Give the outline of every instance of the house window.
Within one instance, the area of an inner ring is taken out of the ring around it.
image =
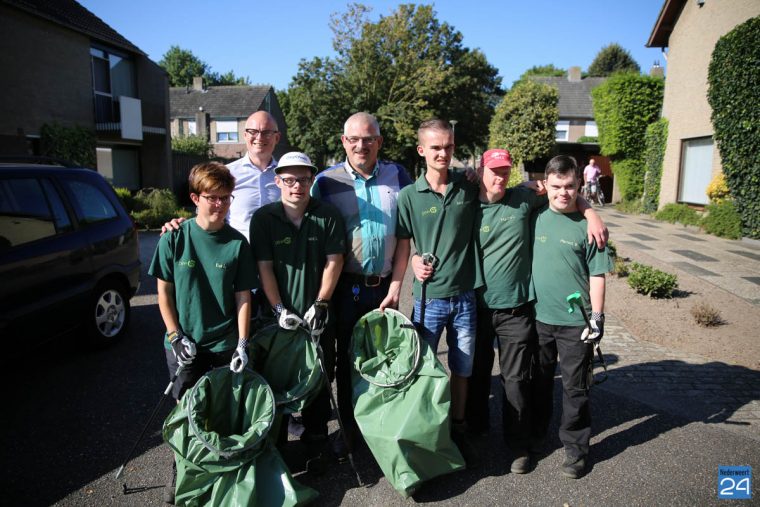
[[[224,143],[237,142],[239,141],[238,130],[238,124],[236,120],[231,121],[216,121],[216,143]]]
[[[712,174],[713,142],[711,137],[683,140],[680,175],[679,202],[695,204],[708,204],[709,200],[706,190],[711,180]]]
[[[594,137],[598,137],[598,130],[597,125],[595,121],[587,121],[585,124],[585,130],[584,134],[585,136]]]
[[[124,96],[137,98],[134,63],[128,56],[115,54],[108,50],[93,47],[90,48],[92,77],[96,119],[96,123],[115,122],[120,121],[119,114],[119,97]]]
[[[187,123],[187,135],[197,135],[196,126],[196,121],[194,120],[189,120]]]
[[[558,121],[555,130],[555,141],[567,141],[569,137],[569,133],[570,121]]]

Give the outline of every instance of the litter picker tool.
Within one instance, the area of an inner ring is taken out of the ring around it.
[[[367,486],[362,480],[354,461],[352,452],[350,449],[350,442],[343,423],[330,383],[329,378],[325,364],[324,353],[319,340],[319,336],[312,333],[310,328],[307,328],[317,352],[319,365],[325,378],[326,388],[328,391],[332,408],[336,412],[340,430],[346,447],[350,464],[355,474],[358,483],[361,488]]]
[[[138,438],[126,456],[124,461],[115,474],[115,478],[118,480],[123,473],[125,467],[132,457],[134,452],[144,436],[149,427],[158,413],[164,402],[170,393],[175,382],[179,374],[183,370],[184,366],[180,365],[171,379],[146,423],[143,428]],[[128,490],[126,482],[123,485],[123,490],[124,494],[127,494]]]
[[[579,309],[589,332],[590,333],[592,329],[590,320],[583,304],[580,292],[576,292],[567,296],[566,300],[568,304],[568,313],[574,313],[574,306]],[[598,384],[604,382],[607,378],[607,366],[600,347],[599,340],[594,340],[593,343],[594,349],[605,372],[596,383]]]

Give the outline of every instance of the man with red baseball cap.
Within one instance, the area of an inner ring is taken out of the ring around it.
[[[489,429],[489,400],[491,370],[494,358],[493,341],[497,338],[503,394],[503,433],[507,444],[513,452],[511,471],[515,473],[528,473],[532,468],[530,452],[539,450],[544,436],[533,434],[531,420],[535,407],[531,394],[530,366],[537,347],[538,340],[535,329],[534,295],[531,283],[531,214],[547,203],[546,197],[525,186],[507,187],[514,160],[507,149],[490,149],[483,154],[478,171],[480,178],[479,200],[480,206],[476,224],[479,229],[477,239],[479,252],[482,257],[485,285],[476,291],[478,309],[477,330],[472,376],[469,382],[466,415],[468,429],[484,435]],[[606,243],[607,231],[599,217],[586,202],[579,199],[579,208],[587,217],[589,234],[601,247]]]

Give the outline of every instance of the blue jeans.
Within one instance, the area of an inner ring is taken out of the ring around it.
[[[453,374],[463,377],[470,377],[472,370],[476,333],[476,303],[475,294],[472,290],[452,297],[436,299],[426,299],[425,320],[421,328],[421,336],[432,348],[436,353],[443,330],[447,330],[448,360],[449,368]],[[415,298],[414,309],[414,322],[419,325],[420,307],[420,299]]]

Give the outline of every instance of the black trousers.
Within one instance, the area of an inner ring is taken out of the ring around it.
[[[388,292],[391,276],[381,279],[379,285],[375,287],[367,287],[362,278],[343,273],[340,277],[332,298],[334,311],[334,318],[336,342],[336,368],[337,400],[341,419],[347,430],[351,431],[355,429],[355,424],[353,411],[351,373],[353,367],[349,350],[354,326],[363,315],[378,308]]]
[[[591,419],[588,378],[588,370],[593,358],[593,349],[592,345],[581,342],[580,338],[584,327],[548,325],[537,321],[536,325],[539,346],[537,355],[538,365],[535,381],[537,395],[535,427],[538,433],[545,435],[552,417],[554,379],[558,354],[563,387],[562,412],[559,434],[567,455],[574,458],[587,456],[589,452],[589,444],[591,432]]]
[[[187,390],[192,388],[199,379],[206,373],[211,370],[225,365],[229,365],[235,350],[234,348],[229,350],[220,352],[212,352],[204,350],[197,350],[196,356],[191,364],[183,368],[172,387],[171,395],[178,401]],[[170,380],[177,371],[179,365],[171,349],[165,349],[165,354]]]
[[[504,437],[508,446],[517,452],[529,449],[532,435],[532,398],[531,367],[537,347],[537,338],[535,330],[533,307],[531,303],[512,309],[478,309],[478,328],[474,358],[473,373],[469,380],[466,416],[469,427],[479,430],[488,429],[490,417],[488,402],[490,393],[491,371],[495,355],[493,345],[495,339],[498,346],[501,377],[503,408],[502,416]]]

